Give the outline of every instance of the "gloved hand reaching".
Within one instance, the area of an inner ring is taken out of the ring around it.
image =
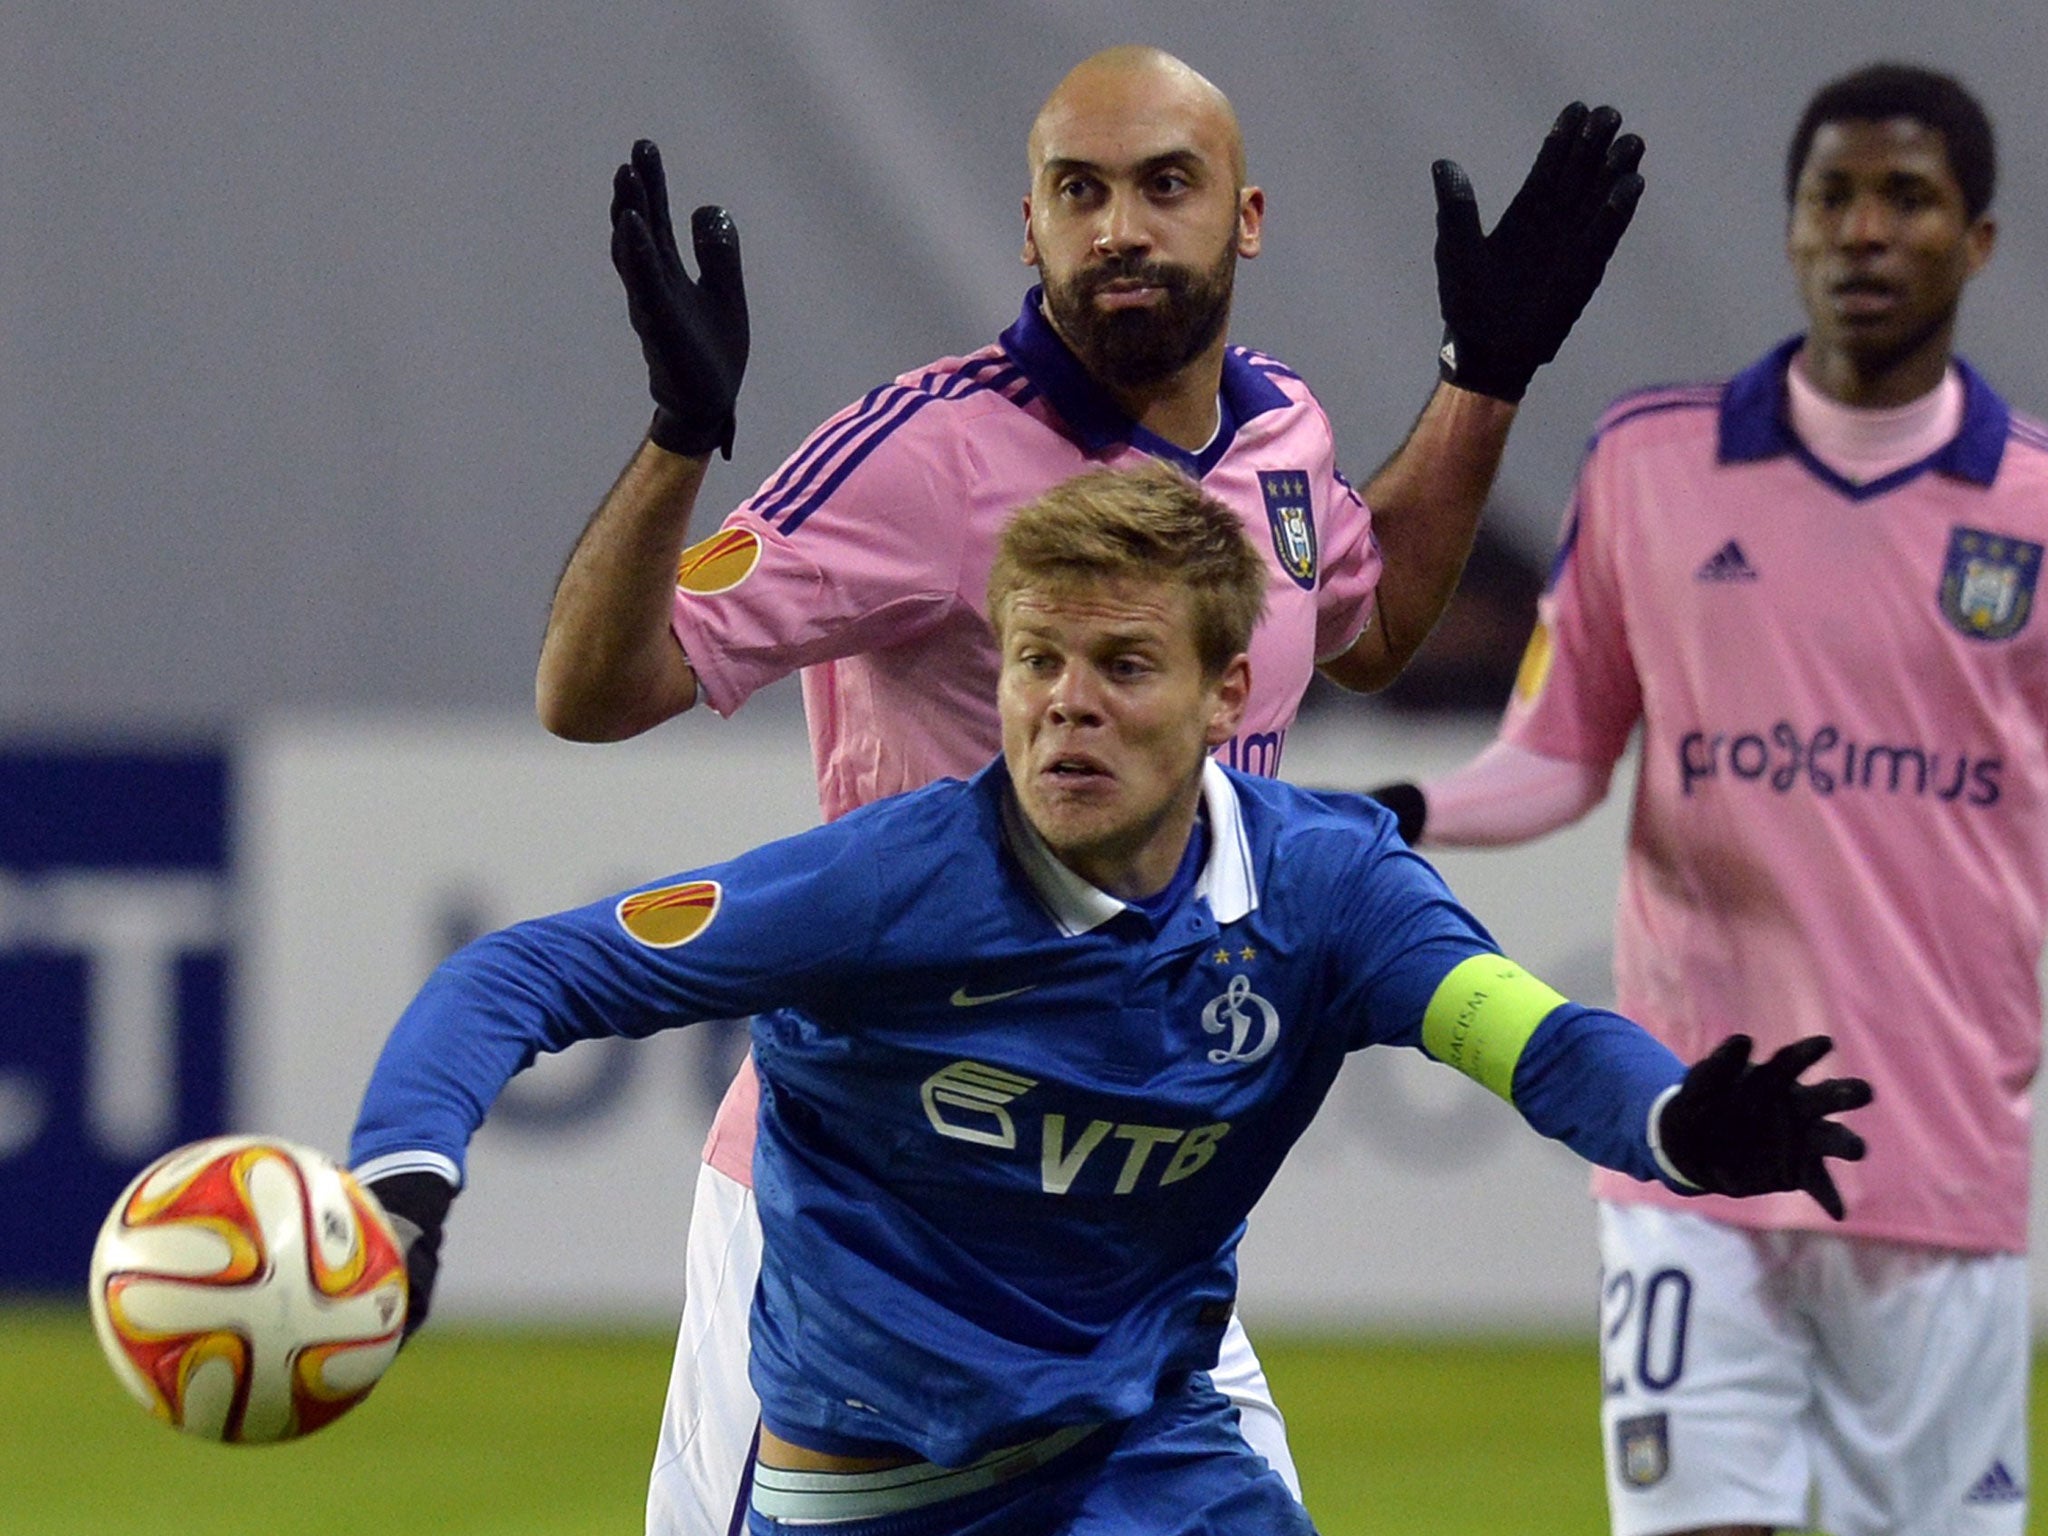
[[[1761,1064],[1751,1063],[1752,1038],[1738,1033],[1695,1064],[1657,1113],[1651,1134],[1672,1170],[1688,1183],[1705,1192],[1742,1196],[1788,1190],[1805,1190],[1837,1222],[1846,1210],[1824,1160],[1858,1161],[1866,1154],[1864,1139],[1831,1116],[1869,1104],[1873,1093],[1867,1080],[1849,1076],[1802,1084],[1799,1076],[1833,1048],[1829,1036],[1811,1035],[1788,1045]]]

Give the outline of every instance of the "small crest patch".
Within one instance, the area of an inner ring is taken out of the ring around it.
[[[688,881],[622,897],[616,908],[617,921],[633,939],[648,947],[662,949],[680,946],[696,937],[714,920],[722,900],[722,887],[715,881]]]
[[[681,554],[676,575],[676,585],[682,590],[698,596],[716,595],[732,589],[752,573],[760,558],[761,540],[751,530],[729,527],[693,545]]]
[[[1631,1488],[1648,1488],[1660,1482],[1669,1472],[1668,1415],[1660,1412],[1619,1419],[1615,1425],[1619,1470],[1623,1482]]]
[[[1261,471],[1258,476],[1277,559],[1290,578],[1305,590],[1314,590],[1318,573],[1318,545],[1312,511],[1308,477],[1305,471]]]
[[[1954,628],[1973,639],[2004,640],[2016,635],[2028,623],[2044,552],[2042,545],[1990,532],[1959,526],[1952,529],[1939,590],[1940,611]]]

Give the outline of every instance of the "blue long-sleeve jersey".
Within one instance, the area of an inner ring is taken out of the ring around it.
[[[505,1082],[538,1054],[581,1040],[750,1014],[763,1103],[754,1175],[766,1249],[753,1311],[752,1377],[771,1429],[821,1450],[898,1445],[948,1466],[1063,1424],[1130,1417],[1151,1404],[1162,1383],[1213,1363],[1235,1289],[1235,1250],[1246,1215],[1316,1111],[1348,1052],[1376,1043],[1424,1047],[1424,1017],[1452,970],[1496,947],[1375,803],[1206,768],[1206,861],[1156,916],[1109,898],[1063,868],[1020,818],[1000,761],[969,782],[943,781],[722,864],[483,938],[443,964],[400,1019],[371,1078],[350,1151],[359,1170],[434,1165],[459,1181],[467,1143]],[[1684,1070],[1667,1050],[1621,1017],[1563,1003],[1549,1009],[1499,1083],[1532,1126],[1593,1160],[1645,1179],[1659,1176],[1646,1136],[1651,1104]]]

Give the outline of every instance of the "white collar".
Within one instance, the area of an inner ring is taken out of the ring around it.
[[[1206,898],[1219,925],[1239,921],[1259,906],[1249,841],[1235,787],[1213,757],[1203,764],[1202,795],[1209,822],[1210,844],[1205,865],[1195,884],[1195,893]],[[1001,797],[1005,835],[1035,891],[1065,935],[1072,937],[1091,931],[1128,909],[1128,904],[1092,885],[1059,861],[1017,806],[1014,789]]]

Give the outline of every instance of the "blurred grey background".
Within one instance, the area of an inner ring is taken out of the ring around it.
[[[707,530],[825,415],[896,371],[984,344],[1013,317],[1028,275],[1018,262],[1024,130],[1064,69],[1100,45],[1142,39],[1178,52],[1233,96],[1269,203],[1267,254],[1242,272],[1235,338],[1276,353],[1310,378],[1334,416],[1352,476],[1367,476],[1404,431],[1431,384],[1436,339],[1429,161],[1451,155],[1469,168],[1489,225],[1511,194],[1556,108],[1574,96],[1615,102],[1647,141],[1648,196],[1592,310],[1524,407],[1501,485],[1498,530],[1540,559],[1594,414],[1631,385],[1725,373],[1799,325],[1781,255],[1783,146],[1802,101],[1821,80],[1880,55],[1955,70],[1985,98],[2002,133],[2001,247],[1966,305],[1963,346],[2022,409],[2048,406],[2039,297],[2048,289],[2048,187],[2034,149],[2048,139],[2048,8],[1908,0],[1664,3],[1308,0],[1287,6],[1080,0],[621,0],[595,7],[483,0],[213,0],[153,9],[99,0],[14,0],[0,62],[0,730],[211,730],[277,707],[530,709],[532,664],[555,573],[589,509],[636,444],[648,410],[640,361],[606,252],[609,173],[636,135],[664,144],[678,205],[725,201],[742,231],[755,328],[734,463],[718,466],[699,526]]]

